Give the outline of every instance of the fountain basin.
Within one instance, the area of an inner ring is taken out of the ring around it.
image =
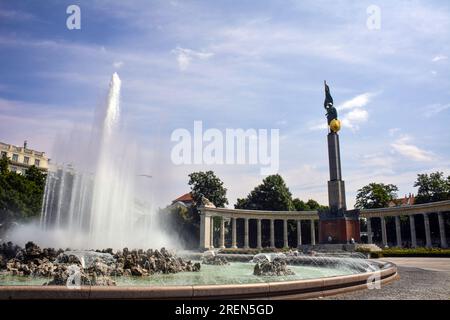
[[[369,279],[378,278],[382,286],[398,278],[397,268],[394,264],[371,261],[370,263],[378,267],[379,271],[363,272],[357,272],[345,274],[290,280],[287,275],[284,279],[267,277],[261,277],[260,282],[254,283],[203,284],[167,285],[157,285],[118,280],[118,287],[83,286],[79,289],[70,289],[64,286],[20,285],[0,285],[0,299],[139,299],[255,299],[297,299],[318,297],[356,290],[367,289]],[[223,273],[223,267],[210,266]],[[299,266],[290,266],[290,268],[302,268]],[[237,265],[232,262],[231,267]],[[205,271],[210,273],[211,269]],[[8,284],[2,281],[3,284]]]

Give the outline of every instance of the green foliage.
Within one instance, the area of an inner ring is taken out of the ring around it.
[[[217,177],[213,171],[208,171],[206,172],[195,172],[190,174],[188,183],[191,187],[191,192],[194,200],[197,205],[200,205],[202,196],[206,197],[209,200],[217,207],[224,207],[228,202],[226,195],[227,189],[223,187],[223,182]]]
[[[296,199],[293,199],[293,205],[296,211],[308,211],[312,209],[303,201],[298,198],[294,198]]]
[[[266,210],[281,211],[290,211],[295,209],[292,199],[292,195],[281,176],[277,174],[275,175],[271,175],[265,178],[262,184],[258,186],[244,199],[238,199],[235,208],[238,209]]]
[[[44,193],[45,182],[46,176],[33,166],[28,169],[24,176],[8,170],[9,159],[3,157],[0,161],[0,221],[8,221],[16,219],[23,219],[39,215],[41,211],[43,193]]]
[[[414,187],[418,187],[418,192],[414,202],[418,203],[426,203],[438,201],[449,200],[450,198],[450,176],[445,179],[443,172],[437,172],[429,174],[418,174],[417,181],[414,183]]]
[[[388,248],[378,252],[371,252],[370,254],[371,258],[392,257],[450,257],[450,249],[434,248]]]
[[[329,207],[321,205],[315,200],[311,199],[309,199],[306,203],[298,198],[294,198],[296,199],[293,199],[293,204],[296,211],[308,211],[319,210],[317,211],[325,210]]]
[[[386,185],[382,183],[371,183],[365,186],[361,189],[359,189],[356,198],[355,208],[362,209],[367,209],[380,208],[387,207],[390,201],[396,198],[398,189],[396,185],[390,184]]]

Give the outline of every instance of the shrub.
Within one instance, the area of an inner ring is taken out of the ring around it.
[[[434,248],[413,248],[409,249],[405,248],[388,248],[383,250],[379,252],[371,252],[371,258],[392,257],[446,257],[450,258],[450,249]]]

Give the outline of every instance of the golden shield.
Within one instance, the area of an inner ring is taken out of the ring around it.
[[[334,132],[338,132],[340,130],[341,126],[341,124],[339,120],[337,119],[333,119],[330,123],[330,129]]]

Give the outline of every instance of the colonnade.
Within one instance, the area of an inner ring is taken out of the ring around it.
[[[444,219],[442,212],[437,212],[440,240],[440,247],[447,248],[448,246],[445,230]],[[430,213],[422,213],[424,223],[425,237],[425,246],[430,248],[432,246],[429,216]],[[416,224],[415,219],[416,213],[407,215],[409,219],[410,229],[411,247],[417,247]],[[400,217],[399,215],[394,216],[395,222],[395,226],[396,246],[401,248],[402,244],[402,239]],[[382,245],[387,247],[388,243],[386,228],[386,218],[390,215],[382,215],[378,217],[381,222],[381,227]],[[373,236],[371,219],[376,217],[366,216],[367,222],[367,231],[368,243],[371,244],[373,243]]]
[[[244,223],[243,242],[243,248],[246,249],[250,248],[250,233],[249,226],[250,220],[256,220],[256,249],[263,249],[262,232],[262,222],[268,220],[269,222],[269,230],[270,248],[275,248],[275,221],[280,219],[283,223],[283,247],[289,247],[288,230],[288,221],[295,221],[297,232],[297,245],[302,246],[302,235],[301,230],[303,223],[309,224],[310,232],[310,240],[308,244],[312,245],[316,245],[316,237],[315,222],[318,218],[316,211],[294,212],[275,212],[216,208],[215,208],[209,208],[201,213],[200,233],[200,246],[205,249],[214,248],[214,218],[218,219],[219,223],[219,239],[218,243],[220,248],[226,248],[225,235],[226,226],[231,227],[231,248],[238,248],[237,235],[237,221],[242,219]]]
[[[237,220],[242,219],[244,222],[244,244],[242,248],[246,249],[250,248],[249,241],[249,223],[251,218],[230,218],[231,222],[231,248],[238,248],[237,237]],[[262,220],[270,220],[270,248],[275,248],[275,220],[281,220],[279,219],[268,219],[256,218],[256,227],[257,241],[256,248],[262,249]],[[297,242],[298,246],[302,245],[302,238],[301,231],[302,221],[307,222],[310,227],[310,244],[315,246],[315,224],[313,218],[308,220],[296,220],[297,234]],[[219,241],[219,248],[226,248],[225,236],[226,222],[223,217],[218,217],[220,222]],[[283,219],[283,247],[289,247],[288,234],[288,219]],[[214,235],[213,228],[214,220],[212,215],[210,218],[210,228],[211,232],[210,237],[210,248],[214,248]]]
[[[269,220],[270,229],[269,231],[270,247],[275,248],[275,220],[283,220],[283,247],[289,247],[288,234],[288,221],[296,221],[297,241],[298,246],[305,245],[316,245],[314,221],[319,220],[318,211],[264,211],[220,208],[200,207],[201,214],[200,233],[200,248],[205,249],[212,248],[214,243],[214,230],[213,223],[214,217],[220,218],[219,245],[221,248],[225,248],[225,231],[226,227],[225,222],[229,222],[227,227],[231,226],[231,248],[237,248],[237,221],[242,218],[244,222],[244,235],[243,248],[250,248],[249,235],[249,220],[256,220],[256,248],[262,249],[262,221]],[[360,211],[360,218],[365,218],[367,222],[367,231],[368,243],[373,243],[372,219],[379,218],[381,221],[381,230],[382,246],[388,246],[388,237],[386,225],[386,217],[394,217],[395,225],[395,245],[401,247],[402,245],[402,236],[400,218],[402,216],[408,216],[410,225],[411,247],[417,247],[416,222],[415,218],[419,215],[423,216],[426,247],[432,247],[429,215],[437,213],[439,228],[440,247],[447,248],[448,246],[446,235],[444,214],[450,212],[450,200],[423,204],[374,209],[365,209]],[[309,223],[311,232],[311,238],[309,243],[302,243],[302,236],[301,231],[302,223]]]

